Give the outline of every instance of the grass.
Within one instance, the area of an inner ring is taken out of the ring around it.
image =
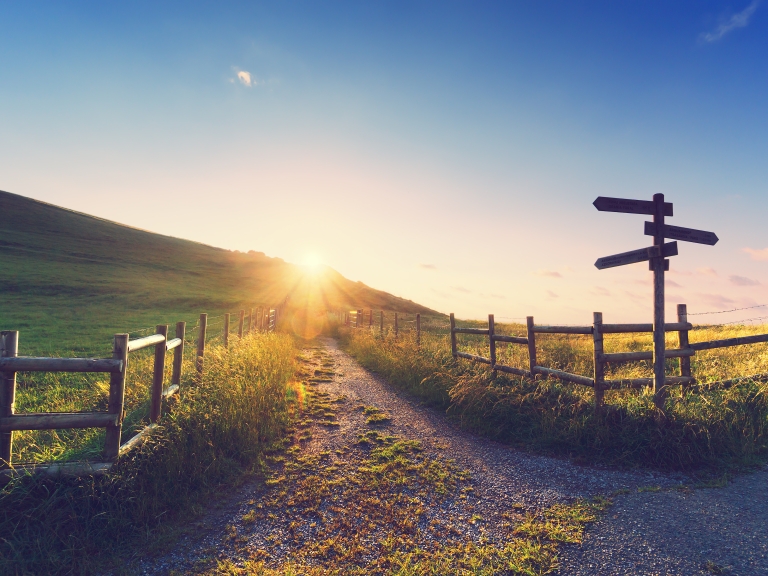
[[[120,461],[108,476],[75,478],[20,477],[5,485],[0,493],[0,574],[87,573],[119,567],[127,550],[137,547],[149,552],[165,543],[171,533],[168,527],[200,509],[202,504],[222,483],[235,481],[244,471],[258,468],[266,449],[280,441],[302,392],[290,383],[295,370],[295,351],[292,337],[280,334],[257,334],[232,343],[228,352],[216,345],[207,350],[205,379],[199,384],[187,383],[181,399],[151,435],[149,441]],[[22,450],[30,450],[34,441],[21,437]]]
[[[534,381],[497,374],[495,379],[487,366],[451,358],[449,337],[444,333],[422,333],[422,346],[417,350],[412,333],[402,334],[397,341],[389,334],[382,338],[370,331],[340,330],[343,346],[364,366],[385,376],[390,382],[443,409],[468,428],[483,435],[542,453],[570,456],[578,461],[629,467],[644,467],[667,470],[718,471],[748,467],[764,461],[768,450],[768,384],[751,380],[727,390],[703,387],[700,392],[686,392],[674,388],[666,405],[667,422],[660,426],[650,390],[636,391],[626,389],[606,392],[606,415],[595,417],[592,389],[548,379]],[[699,353],[691,360],[693,375],[702,383],[739,376],[768,372],[768,351],[766,343],[744,347],[726,348]],[[545,335],[537,339],[539,364],[591,377],[593,346],[588,337]],[[766,327],[700,327],[690,332],[692,342],[765,332]],[[607,352],[651,349],[650,335],[608,335],[605,346]],[[652,377],[651,362],[640,362],[613,368],[608,378]],[[526,347],[510,345],[499,351],[499,362],[523,368],[527,363]],[[487,340],[461,335],[461,350],[487,356]],[[523,325],[497,325],[497,330],[512,334],[525,334]],[[667,372],[673,374],[678,360],[669,359]]]

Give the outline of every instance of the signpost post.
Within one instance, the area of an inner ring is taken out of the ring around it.
[[[673,216],[673,205],[664,201],[664,194],[655,194],[652,201],[599,197],[592,204],[600,211],[653,215],[653,222],[645,222],[644,234],[654,237],[653,246],[637,250],[600,258],[594,263],[598,269],[602,269],[645,261],[649,261],[649,266],[654,274],[654,316],[653,329],[654,402],[658,408],[663,410],[667,392],[665,384],[665,321],[664,272],[669,269],[669,261],[666,257],[678,255],[677,242],[664,243],[665,238],[711,245],[717,244],[718,237],[711,232],[666,225],[665,216]]]

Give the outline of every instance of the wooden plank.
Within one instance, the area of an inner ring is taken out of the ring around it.
[[[7,418],[13,416],[15,410],[16,372],[0,372],[0,418]],[[1,331],[0,336],[0,357],[11,359],[18,356],[18,341],[19,335],[18,331]],[[10,467],[12,463],[13,441],[13,431],[0,432],[0,469]]]
[[[152,430],[156,428],[158,424],[150,424],[142,429],[142,430],[130,439],[120,446],[119,452],[119,456],[124,456],[133,449],[141,445],[149,436]]]
[[[689,328],[678,330],[678,337],[679,349],[689,349]],[[683,376],[690,377],[691,375],[690,357],[680,357],[680,375]],[[677,308],[678,324],[687,324],[687,304],[678,304]]]
[[[654,393],[654,402],[657,408],[663,412],[665,405],[666,392],[665,383],[665,271],[663,256],[670,256],[664,249],[668,245],[663,243],[663,235],[665,212],[663,208],[664,204],[664,194],[653,194],[654,205],[653,220],[656,227],[656,233],[654,237],[654,246],[663,253],[652,261],[653,267],[654,330],[653,335]],[[677,254],[677,244],[673,243],[675,247],[674,253]]]
[[[749,376],[740,377],[726,380],[706,383],[701,383],[691,388],[696,391],[707,390],[716,388],[719,389],[725,389],[747,382],[764,382],[768,381],[768,373],[762,373]]]
[[[7,432],[19,430],[45,430],[68,429],[104,428],[117,425],[119,415],[106,412],[85,412],[83,413],[51,413],[15,414],[11,416],[0,418],[0,432]]]
[[[604,346],[602,326],[603,317],[601,312],[593,312],[593,378],[595,394],[595,413],[598,415],[602,414],[604,405]]]
[[[768,342],[768,334],[762,334],[751,336],[741,337],[703,342],[693,343],[689,344],[690,348],[697,351],[704,350],[750,344]]]
[[[128,344],[128,352],[134,352],[157,344],[161,342],[165,342],[165,336],[158,334],[153,335],[138,339],[129,341]]]
[[[638,352],[614,353],[603,354],[602,358],[604,362],[623,362],[634,361],[653,360],[653,351],[636,351]],[[688,358],[695,355],[695,350],[689,349],[669,349],[664,351],[664,358],[680,358],[684,357]]]
[[[463,358],[483,363],[489,364],[491,363],[489,358],[487,358],[475,355],[462,352],[457,352],[457,357]]]
[[[162,336],[163,340],[156,345],[154,358],[153,377],[150,393],[150,420],[153,424],[158,421],[161,415],[162,407],[166,346],[168,325],[157,325],[156,330],[157,334]]]
[[[172,339],[167,341],[166,344],[166,351],[169,351],[181,345],[183,341],[179,338],[174,338]]]
[[[105,461],[114,461],[118,456],[121,437],[124,402],[125,384],[128,360],[128,354],[129,334],[115,334],[113,341],[113,359],[122,361],[122,371],[111,373],[110,382],[108,408],[108,412],[117,418],[115,424],[106,426],[104,454]]]
[[[716,234],[711,232],[676,226],[665,224],[663,230],[663,235],[665,238],[714,246],[719,240]],[[644,234],[648,236],[655,236],[656,232],[656,227],[654,222],[645,222]]]
[[[536,333],[563,334],[586,334],[584,335],[592,334],[593,326],[560,326],[538,325],[534,325],[532,330]]]
[[[497,342],[514,343],[519,344],[523,344],[528,345],[528,339],[523,337],[510,336],[506,335],[500,335],[494,334],[492,337],[493,340]]]
[[[462,334],[488,335],[489,335],[488,329],[464,328],[455,328],[453,333]]]
[[[28,464],[16,466],[11,469],[0,470],[0,476],[7,481],[12,478],[40,474],[51,476],[78,477],[87,476],[99,476],[104,475],[109,472],[114,463],[111,462],[74,462],[70,463],[36,464]]]
[[[186,322],[181,321],[176,324],[176,337],[174,340],[180,340],[180,345],[175,348],[173,362],[171,383],[178,385],[180,384],[183,364],[184,344],[186,327]]]
[[[609,333],[653,333],[653,323],[643,323],[641,324],[604,324],[602,329],[604,334]],[[684,322],[679,322],[675,323],[665,323],[665,332],[668,332],[693,329],[692,323]]]
[[[535,374],[540,374],[554,377],[563,380],[587,386],[594,387],[594,380],[591,378],[573,374],[558,370],[539,366],[535,366],[533,372]]]
[[[529,371],[534,379],[535,377],[535,373],[534,369],[537,363],[535,339],[534,324],[534,318],[530,316],[526,318],[527,335],[529,358]]]
[[[240,309],[239,313],[238,334],[239,339],[242,339],[244,331],[244,323],[245,311]]]
[[[495,327],[495,320],[493,314],[488,314],[489,348],[489,357],[491,366],[495,369],[496,361],[497,360],[496,353],[496,343],[494,339]]]
[[[676,242],[671,242],[658,246],[652,246],[609,256],[598,258],[594,264],[599,270],[615,267],[637,263],[650,260],[654,258],[660,258],[678,255],[678,248]]]
[[[450,327],[451,349],[452,355],[455,359],[457,356],[457,342],[455,329],[455,318],[454,313],[450,313],[449,320],[450,318]]]
[[[76,358],[18,357],[12,358],[0,358],[0,371],[17,372],[33,371],[40,372],[83,372],[106,373],[119,372],[122,368],[122,361],[111,359]]]
[[[530,379],[531,373],[525,370],[500,364],[496,364],[494,369],[503,372],[520,376],[529,377]]]
[[[163,399],[168,398],[172,396],[178,392],[180,387],[179,388],[179,384],[173,384],[167,388],[163,391]]]
[[[650,215],[654,215],[654,202],[650,201],[600,196],[592,203],[598,210],[603,211],[637,214]],[[663,210],[665,216],[673,216],[673,203],[663,203]]]

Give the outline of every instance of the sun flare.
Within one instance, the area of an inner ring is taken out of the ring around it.
[[[308,272],[314,273],[319,272],[323,265],[322,259],[317,253],[311,252],[305,255],[302,261],[302,265],[306,268]]]

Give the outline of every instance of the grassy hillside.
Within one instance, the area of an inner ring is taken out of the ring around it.
[[[0,329],[20,329],[20,353],[37,354],[67,351],[107,353],[113,333],[163,323],[170,323],[183,319],[192,322],[200,311],[215,314],[260,304],[275,304],[287,298],[289,306],[305,309],[307,305],[330,308],[370,307],[409,312],[429,312],[425,307],[349,280],[329,268],[319,275],[307,276],[303,268],[257,252],[239,253],[141,230],[5,192],[0,191],[0,291]]]

